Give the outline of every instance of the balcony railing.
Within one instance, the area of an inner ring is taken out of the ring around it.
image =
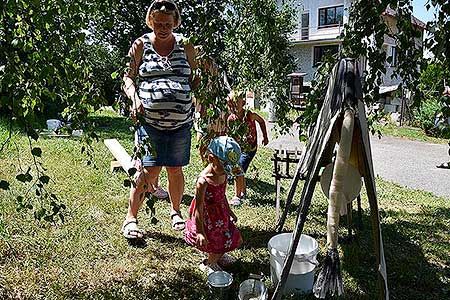
[[[323,40],[330,40],[337,39],[341,33],[343,29],[343,24],[331,25],[320,26],[308,27],[301,27],[300,23],[299,26],[295,32],[290,37],[291,41],[296,42],[318,41]]]

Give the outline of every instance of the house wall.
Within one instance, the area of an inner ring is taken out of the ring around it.
[[[319,24],[319,16],[318,12],[319,8],[331,7],[335,6],[344,5],[344,8],[351,1],[345,0],[323,0],[319,1],[315,0],[298,0],[294,3],[294,7],[299,10],[298,17],[298,25],[293,35],[293,41],[300,40],[301,18],[302,13],[309,11],[309,40],[336,39],[342,29],[339,26],[326,28],[318,28]],[[344,23],[346,23],[348,18],[348,14],[344,13]]]
[[[304,82],[310,82],[313,78],[314,73],[317,69],[312,67],[313,63],[313,58],[312,45],[293,45],[290,53],[294,56],[296,60],[297,72],[307,73],[304,78]]]
[[[348,22],[348,9],[353,1],[351,0],[296,0],[294,4],[294,10],[298,11],[297,18],[298,27],[291,37],[292,44],[291,53],[296,59],[296,63],[297,67],[296,72],[307,73],[303,80],[306,84],[312,80],[316,70],[313,66],[313,46],[324,45],[340,44],[341,42],[338,37],[343,27],[318,28],[319,23],[319,8],[331,7],[335,6],[344,5],[343,25]],[[391,86],[400,84],[403,80],[399,77],[392,77],[397,67],[385,61],[386,71],[382,78],[382,86]],[[385,93],[384,103],[392,106],[390,112],[398,111],[400,107],[399,99],[396,97],[398,92]],[[302,13],[308,11],[309,13],[309,39],[301,39],[301,17]],[[388,36],[385,35],[383,49],[386,54],[386,58],[392,55],[392,48],[396,47],[397,51],[401,51],[396,45],[396,41]],[[383,18],[390,29],[390,31],[394,33],[398,32],[396,19],[391,15],[386,14]],[[367,62],[367,58],[360,58],[360,69],[361,75],[365,69],[370,72]],[[422,47],[422,38],[416,38],[416,47]]]

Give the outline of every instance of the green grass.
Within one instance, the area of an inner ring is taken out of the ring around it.
[[[206,276],[197,267],[203,255],[185,244],[181,233],[170,229],[168,201],[157,202],[158,224],[152,226],[143,208],[140,213],[140,226],[146,230],[145,243],[128,244],[119,231],[127,209],[128,189],[123,186],[124,172],[110,173],[109,166],[112,156],[101,141],[93,144],[97,169],[86,165],[86,157],[80,153],[81,145],[79,140],[54,138],[40,139],[38,143],[43,149],[44,165],[52,179],[49,188],[68,206],[65,224],[52,225],[34,220],[29,211],[16,211],[15,198],[23,187],[13,180],[19,165],[24,167],[31,162],[26,139],[19,133],[14,133],[13,143],[0,154],[0,178],[12,181],[11,191],[0,191],[0,299],[207,299]],[[427,192],[409,190],[377,178],[377,186],[391,299],[450,299],[450,248],[449,239],[450,217],[450,199],[436,197]],[[274,234],[275,211],[274,204],[275,192],[269,150],[260,148],[248,172],[249,184],[249,199],[245,205],[235,210],[239,218],[238,226],[245,241],[242,247],[233,253],[240,261],[229,270],[235,278],[231,293],[236,293],[240,282],[248,278],[249,273],[270,275],[267,242]],[[340,299],[378,299],[373,244],[367,199],[363,196],[362,229],[356,231],[356,238],[350,242],[343,224],[340,230],[340,250],[345,293]],[[318,240],[321,250],[318,260],[322,262],[326,239],[326,221],[327,201],[317,187],[304,231]],[[130,152],[134,141],[127,120],[110,113],[103,113],[95,116],[101,138],[117,138]],[[190,166],[185,168],[186,186],[182,209],[185,215],[194,191],[194,182],[201,169],[198,153],[193,144]],[[295,205],[290,212],[286,226],[287,231],[294,229]],[[4,140],[8,132],[0,122],[0,143]],[[284,180],[282,192],[284,199],[290,182]],[[294,203],[298,203],[302,185],[298,187]],[[164,171],[160,181],[165,187],[167,179]],[[228,186],[227,194],[232,196],[232,187]],[[311,295],[295,299],[314,299]]]
[[[374,128],[381,131],[382,135],[386,136],[390,136],[406,138],[412,140],[439,144],[443,144],[448,143],[448,139],[439,138],[427,136],[423,130],[419,128],[406,126],[399,126],[393,125],[389,123],[385,125],[375,125]]]

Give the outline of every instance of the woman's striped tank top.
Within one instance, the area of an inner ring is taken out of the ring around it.
[[[143,104],[145,111],[145,121],[151,126],[161,130],[173,130],[178,128],[185,124],[192,122],[194,107],[190,96],[191,89],[189,83],[189,79],[191,71],[181,40],[181,35],[174,34],[176,39],[173,51],[167,56],[160,56],[154,49],[150,39],[150,34],[146,34],[141,38],[144,44],[142,62],[139,68],[139,96]]]

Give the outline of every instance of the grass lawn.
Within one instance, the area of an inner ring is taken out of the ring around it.
[[[448,139],[439,138],[427,136],[423,130],[419,128],[407,126],[397,126],[389,123],[385,125],[375,125],[374,128],[381,131],[382,135],[400,137],[418,141],[433,143],[440,144],[444,144],[448,143]]]
[[[44,165],[51,177],[50,188],[67,206],[66,222],[54,226],[34,220],[29,211],[16,211],[15,198],[22,187],[14,180],[19,164],[23,167],[31,162],[26,138],[19,134],[13,134],[13,144],[0,153],[0,178],[12,181],[11,191],[0,191],[0,299],[207,299],[206,276],[197,267],[204,255],[185,244],[181,233],[170,229],[168,201],[158,201],[157,206],[158,224],[151,225],[145,210],[141,208],[140,225],[146,231],[145,242],[138,244],[129,244],[119,232],[127,209],[128,189],[123,186],[123,180],[127,178],[123,172],[110,173],[109,166],[112,156],[102,142],[94,143],[94,155],[98,169],[86,165],[86,157],[79,152],[82,146],[77,139],[41,138],[38,143],[43,150]],[[377,178],[377,187],[391,299],[417,300],[430,299],[450,299],[450,199],[436,197],[427,192],[410,190]],[[229,270],[235,276],[231,292],[236,295],[239,283],[248,278],[250,273],[270,275],[267,242],[274,234],[275,211],[274,204],[275,193],[270,150],[260,148],[248,173],[249,183],[249,198],[243,206],[235,210],[239,219],[238,226],[245,241],[242,247],[233,253],[240,261]],[[345,294],[339,299],[377,299],[377,286],[375,270],[375,260],[367,199],[363,193],[363,206],[362,229],[356,231],[356,239],[348,241],[345,226],[341,226],[339,251],[341,259]],[[327,201],[318,187],[315,194],[304,232],[318,240],[321,250],[318,260],[322,262],[326,244],[326,223]],[[98,132],[101,138],[116,138],[131,152],[133,140],[128,121],[111,113],[97,114]],[[194,182],[201,169],[199,156],[193,144],[190,165],[185,168],[186,185],[182,208],[185,215],[194,191]],[[293,230],[296,215],[294,206],[288,217],[286,229]],[[3,124],[0,128],[0,143],[6,139],[7,132]],[[284,199],[290,183],[284,180],[282,189]],[[163,187],[167,184],[164,170],[160,180]],[[298,203],[302,186],[299,186],[294,202]],[[291,299],[314,299],[311,295]],[[232,187],[228,186],[228,197],[232,192]]]

